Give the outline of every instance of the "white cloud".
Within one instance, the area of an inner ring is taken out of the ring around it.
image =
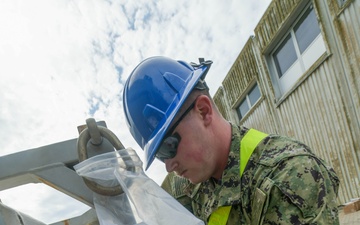
[[[143,59],[155,55],[163,55],[177,59],[196,62],[199,56],[214,60],[214,64],[207,77],[211,92],[215,93],[244,44],[252,34],[257,23],[271,0],[253,1],[224,1],[220,0],[208,1],[167,1],[163,0],[153,1],[132,1],[116,0],[112,1],[62,0],[35,0],[31,1],[21,0],[1,0],[0,5],[0,55],[1,65],[0,78],[0,141],[2,145],[0,156],[19,151],[78,137],[77,126],[85,123],[86,118],[93,117],[97,120],[105,120],[108,126],[120,139],[124,145],[139,149],[127,129],[122,109],[121,97],[123,84],[134,67]],[[164,165],[156,161],[146,173],[160,184],[165,174]],[[23,195],[17,195],[17,190],[0,191],[0,198],[5,202],[14,202],[25,206],[22,201]],[[50,207],[38,207],[45,203],[38,199],[31,199],[32,204],[39,204],[34,206],[42,220],[49,221],[53,214],[45,211]],[[46,201],[50,202],[54,193],[46,189],[49,196]],[[33,188],[34,197],[43,195]],[[143,159],[143,153],[139,150],[139,154]],[[57,205],[61,207],[60,197]],[[71,215],[61,212],[65,217]]]

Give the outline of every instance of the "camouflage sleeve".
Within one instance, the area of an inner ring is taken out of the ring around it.
[[[186,208],[191,212],[193,213],[192,206],[191,198],[186,195],[183,191],[187,185],[189,183],[183,178],[179,177],[173,172],[174,173],[169,173],[165,178],[161,186],[162,188],[172,196]]]
[[[258,221],[262,224],[339,224],[336,198],[338,189],[338,180],[333,170],[326,167],[322,161],[312,156],[299,156],[290,158],[279,163],[275,171],[269,177],[265,179],[260,188],[255,191],[255,196],[267,195],[263,205],[256,205],[260,201],[253,201],[253,220]],[[256,215],[256,211],[260,212]]]

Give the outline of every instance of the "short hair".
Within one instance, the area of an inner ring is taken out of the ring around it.
[[[192,90],[184,104],[181,108],[180,112],[184,111],[197,97],[201,95],[205,95],[209,98],[212,105],[212,106],[219,115],[221,115],[213,99],[210,94],[209,89],[205,81],[201,80],[200,80],[193,90]]]

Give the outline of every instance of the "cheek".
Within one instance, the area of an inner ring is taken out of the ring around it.
[[[199,146],[196,142],[196,140],[184,140],[184,143],[182,139],[182,143],[179,146],[180,152],[181,150],[181,155],[183,155],[185,161],[190,162],[200,163],[204,161],[205,155],[205,153],[202,146]]]
[[[204,158],[202,152],[196,151],[194,151],[188,154],[189,161],[191,159],[193,161],[197,163],[201,163],[202,162]]]
[[[179,132],[183,133],[183,136],[180,142],[178,150],[181,154],[183,157],[184,162],[182,163],[202,163],[206,158],[206,144],[208,142],[203,139],[204,135],[205,136],[201,126],[197,123],[197,120],[193,120],[191,121],[183,124],[184,126],[182,130]]]

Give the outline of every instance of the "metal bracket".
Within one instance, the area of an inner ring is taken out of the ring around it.
[[[88,153],[89,149],[97,147],[97,154],[101,154],[103,151],[108,152],[109,148],[104,145],[103,137],[110,142],[112,146],[112,150],[116,149],[117,150],[124,149],[124,146],[114,133],[108,129],[102,126],[98,126],[93,118],[86,119],[87,127],[80,134],[77,142],[77,146],[79,162],[83,161],[89,158],[89,154]],[[121,194],[123,191],[120,185],[118,185],[111,187],[107,187],[97,184],[97,183],[86,178],[83,179],[86,185],[93,191],[102,195],[112,196]]]

